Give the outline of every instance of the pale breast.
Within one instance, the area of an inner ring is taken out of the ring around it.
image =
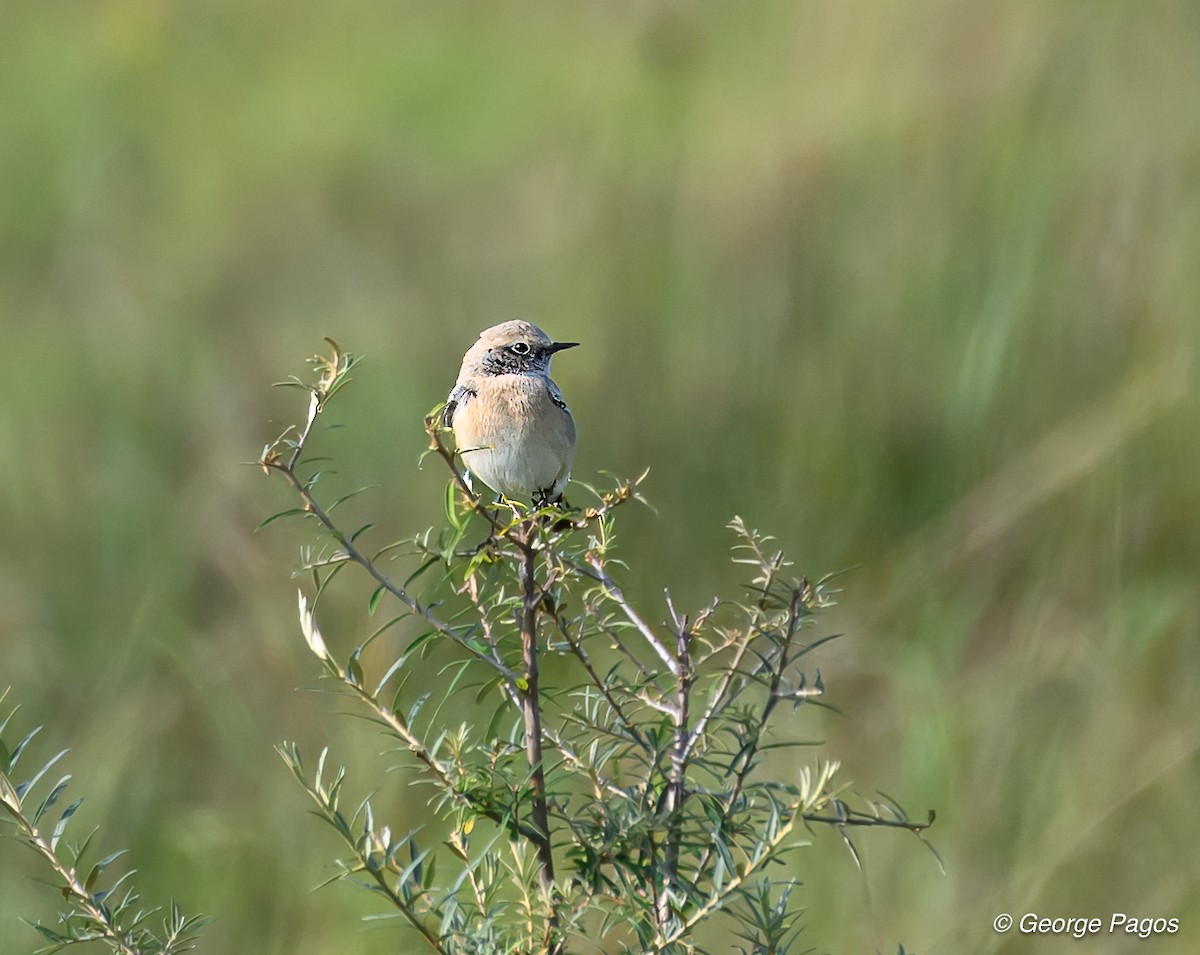
[[[499,375],[476,380],[477,394],[455,411],[453,425],[457,443],[468,468],[493,489],[512,497],[559,486],[569,472],[575,443],[575,427],[570,415],[554,401],[546,381],[540,377],[524,375]]]

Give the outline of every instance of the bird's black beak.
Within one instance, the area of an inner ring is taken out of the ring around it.
[[[553,342],[549,347],[549,351],[553,353],[570,348],[576,347],[581,343],[575,342]]]

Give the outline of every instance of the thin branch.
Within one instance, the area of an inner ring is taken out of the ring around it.
[[[690,757],[698,742],[706,736],[709,724],[718,713],[724,712],[732,701],[740,692],[740,688],[731,694],[730,689],[734,680],[739,674],[740,666],[747,652],[751,636],[748,632],[738,641],[733,658],[725,669],[718,683],[717,691],[711,695],[709,703],[701,717],[697,722],[688,744],[687,752]],[[743,675],[742,689],[748,681]]]
[[[542,756],[543,736],[541,722],[541,704],[537,640],[538,634],[538,612],[540,597],[536,586],[535,567],[537,554],[530,541],[537,528],[533,523],[528,526],[520,570],[523,598],[520,616],[520,633],[524,671],[523,683],[519,683],[521,707],[524,719],[526,753],[531,773],[532,794],[531,799],[531,818],[539,836],[535,843],[541,868],[541,878],[544,885],[550,885],[554,879],[554,866],[547,810],[545,774]]]
[[[495,822],[503,828],[510,828],[536,845],[540,836],[534,829],[509,818],[498,810],[478,803],[462,792],[449,772],[413,731],[402,716],[381,702],[361,681],[361,674],[352,674],[340,665],[329,652],[315,619],[315,615],[302,592],[299,599],[301,629],[310,648],[331,674],[341,682],[374,712],[376,720],[388,728],[429,771],[455,804],[468,809]]]
[[[576,657],[584,668],[593,686],[597,688],[624,729],[631,740],[649,752],[651,748],[625,711],[619,700],[615,697],[607,683],[596,671],[590,657],[581,641],[572,636],[556,609],[550,614],[558,631],[565,639]]]
[[[627,647],[620,634],[611,624],[598,624],[602,633],[612,641],[612,646],[631,662],[637,671],[639,677],[644,681],[649,681],[654,677],[654,673]]]
[[[102,929],[103,934],[94,939],[108,942],[119,955],[142,955],[139,948],[130,946],[125,940],[124,935],[112,921],[108,911],[102,906],[95,903],[92,895],[79,879],[74,868],[66,866],[59,858],[50,843],[42,833],[25,815],[15,790],[9,786],[7,778],[0,774],[3,784],[0,788],[0,800],[10,812],[24,841],[47,862],[63,882],[62,891],[93,922]]]
[[[585,559],[590,571],[586,570],[581,566],[576,565],[580,571],[603,586],[607,594],[620,609],[624,615],[668,668],[673,675],[678,676],[680,664],[675,660],[654,631],[629,603],[620,587],[606,572],[600,559],[593,555],[588,555]]]
[[[476,866],[472,864],[467,845],[462,835],[456,828],[449,833],[448,844],[452,851],[463,863],[466,876],[471,887],[477,909],[481,918],[485,916],[488,909],[484,890],[476,876]]]
[[[536,518],[528,518],[521,544],[522,551],[519,569],[523,596],[519,624],[525,680],[518,684],[520,704],[524,721],[526,757],[530,768],[530,815],[537,834],[533,841],[538,856],[540,884],[550,893],[555,879],[552,838],[549,820],[543,750],[542,708],[537,641],[539,609],[543,595],[537,585],[536,576],[537,551],[533,545],[538,526]],[[562,950],[561,941],[556,941],[558,918],[552,905],[546,924],[547,951],[559,954]]]
[[[847,809],[838,800],[834,801],[842,810],[838,815],[828,816],[805,812],[801,817],[806,823],[817,823],[839,827],[868,827],[904,829],[915,834],[925,831],[933,825],[933,813],[926,822],[916,822],[906,818],[889,819],[882,816]]]
[[[725,885],[672,931],[655,939],[646,951],[646,955],[656,955],[663,952],[692,931],[698,924],[723,907],[741,888],[753,874],[776,857],[777,851],[790,836],[799,818],[794,814],[776,833],[774,838],[765,843],[755,857],[750,859]]]
[[[782,640],[778,647],[778,654],[770,669],[770,681],[765,701],[748,740],[735,759],[740,760],[740,764],[732,774],[732,783],[721,802],[725,813],[730,812],[744,790],[771,714],[779,700],[779,689],[789,662],[789,651],[803,618],[805,585],[792,588]],[[754,634],[747,631],[735,662],[731,664],[728,674],[731,678],[741,661],[741,657]],[[696,865],[697,874],[705,872],[714,852],[713,846],[705,849]],[[782,555],[777,555],[772,561],[764,561],[763,568],[771,568],[763,576],[768,580],[772,580],[775,569],[782,565]],[[766,599],[765,590],[759,610]]]
[[[443,955],[450,955],[436,932],[426,924],[420,915],[388,880],[385,874],[387,870],[381,867],[369,865],[359,840],[352,837],[347,829],[337,826],[340,835],[358,859],[360,864],[354,871],[368,873],[380,891],[417,931],[432,950]],[[304,788],[326,817],[336,814],[337,810],[326,794],[305,783]]]
[[[688,766],[690,693],[694,677],[690,649],[691,632],[687,620],[677,615],[668,593],[667,602],[674,622],[676,635],[676,700],[674,720],[674,734],[667,777],[666,806],[668,825],[663,853],[663,875],[657,903],[659,924],[666,924],[671,914],[671,894],[676,888],[682,835],[681,816],[685,795],[685,783]]]
[[[611,781],[601,779],[590,765],[585,762],[568,742],[556,731],[549,729],[544,729],[545,738],[562,757],[564,761],[587,776],[592,785],[593,792],[599,801],[604,791],[625,801],[631,800],[629,794],[615,783]]]
[[[419,600],[380,571],[373,561],[361,551],[317,502],[309,486],[298,477],[295,470],[295,450],[286,462],[264,456],[262,465],[281,473],[301,499],[305,511],[313,515],[340,546],[348,559],[361,566],[379,586],[441,634],[448,637],[499,672],[507,679],[515,681],[518,674],[494,652],[490,653],[481,652],[479,648],[434,613]],[[315,414],[313,406],[319,407],[314,390],[309,420],[296,445],[296,452],[303,448],[303,441],[307,440]]]

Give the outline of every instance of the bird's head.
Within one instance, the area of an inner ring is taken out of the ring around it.
[[[514,320],[493,326],[481,332],[480,337],[464,356],[463,371],[468,377],[509,374],[548,374],[552,356],[558,351],[577,346],[578,342],[555,342],[543,331],[528,321]]]

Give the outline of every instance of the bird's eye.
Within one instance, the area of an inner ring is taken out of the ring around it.
[[[509,350],[514,354],[519,355],[527,355],[530,351],[530,347],[527,343],[518,341],[509,346]]]

